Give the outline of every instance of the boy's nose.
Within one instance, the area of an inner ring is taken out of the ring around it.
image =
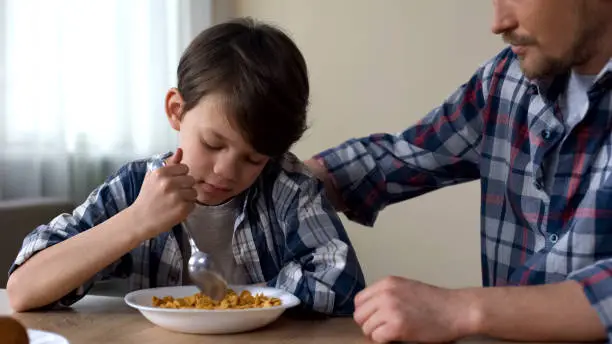
[[[234,158],[219,158],[216,162],[213,169],[214,174],[222,178],[227,181],[234,181],[238,172],[237,169],[237,164]]]
[[[508,0],[493,0],[493,5],[494,11],[493,22],[491,27],[491,31],[495,34],[501,34],[505,32],[509,32],[517,28],[517,23],[516,18],[514,12],[510,4],[508,4]]]

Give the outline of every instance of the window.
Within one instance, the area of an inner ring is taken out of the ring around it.
[[[0,14],[3,25],[0,30],[0,199],[52,195],[74,197],[77,189],[78,198],[83,198],[85,189],[90,190],[117,167],[128,160],[172,150],[176,147],[176,133],[169,128],[164,111],[164,97],[169,87],[175,86],[175,72],[181,52],[195,33],[210,23],[210,1],[158,0],[2,0],[0,4]]]

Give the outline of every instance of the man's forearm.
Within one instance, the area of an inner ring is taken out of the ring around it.
[[[472,299],[478,315],[476,322],[471,330],[474,335],[484,335],[497,338],[512,340],[543,341],[595,341],[607,339],[606,331],[595,310],[590,304],[583,292],[581,285],[574,281],[567,281],[562,283],[534,286],[478,288],[462,290],[458,292]]]

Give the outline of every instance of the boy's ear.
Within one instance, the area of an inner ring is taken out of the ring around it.
[[[181,117],[182,119],[184,105],[184,101],[177,88],[171,88],[168,92],[166,96],[165,103],[165,109],[168,120],[172,128],[177,131],[180,131]]]

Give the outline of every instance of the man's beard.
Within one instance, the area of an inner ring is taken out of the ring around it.
[[[520,66],[523,73],[528,79],[547,79],[564,73],[570,70],[573,64],[572,59],[567,57],[561,58],[553,58],[545,56],[540,56],[538,61],[536,61],[530,65],[527,65],[523,57],[519,57]]]
[[[586,63],[593,55],[593,43],[597,34],[596,29],[583,28],[575,38],[574,42],[568,52],[559,57],[552,57],[541,54],[535,55],[538,52],[531,52],[533,55],[528,57],[531,63],[527,64],[524,57],[519,56],[520,67],[524,75],[530,79],[544,79],[553,77],[567,72],[572,68]],[[528,47],[537,47],[537,41],[529,37],[516,36],[512,33],[504,33],[503,38],[506,43],[517,45],[522,45]]]
[[[537,61],[533,61],[529,66],[524,63],[523,58],[519,58],[521,69],[527,78],[532,79],[542,79],[551,78],[567,72],[572,68],[586,63],[592,55],[586,42],[577,42],[567,54],[559,58],[540,55]]]

